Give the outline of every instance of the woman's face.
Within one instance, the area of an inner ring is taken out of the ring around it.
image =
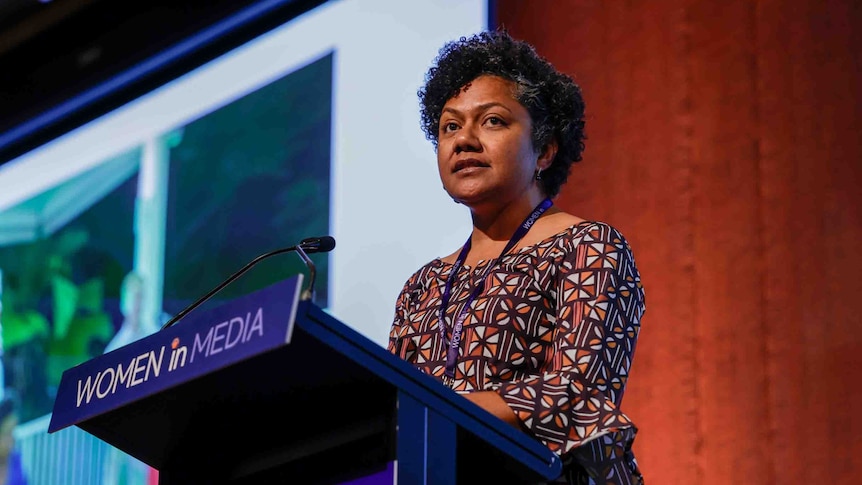
[[[494,76],[484,75],[475,79],[444,105],[440,119],[437,155],[439,173],[445,189],[452,198],[474,209],[504,206],[519,197],[542,199],[541,190],[534,179],[535,169],[548,167],[550,161],[540,157],[540,153],[534,149],[531,137],[532,122],[528,110],[513,97],[515,86],[513,82]]]

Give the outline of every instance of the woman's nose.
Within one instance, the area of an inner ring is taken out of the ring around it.
[[[468,125],[463,127],[459,130],[455,139],[455,143],[454,147],[455,153],[468,152],[475,152],[481,150],[481,143],[480,143],[472,125]]]

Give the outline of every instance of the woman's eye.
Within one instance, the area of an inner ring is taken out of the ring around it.
[[[452,131],[457,130],[458,126],[456,123],[452,122],[447,122],[449,123],[444,123],[442,126],[442,132],[447,133]]]
[[[502,119],[496,116],[492,116],[488,118],[487,118],[486,122],[491,125],[493,126],[504,125],[505,123]]]

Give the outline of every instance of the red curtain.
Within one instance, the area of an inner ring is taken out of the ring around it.
[[[587,146],[583,162],[576,164],[557,204],[576,215],[608,222],[620,229],[632,245],[646,290],[647,308],[623,409],[640,427],[635,450],[648,484],[862,483],[862,260],[862,71],[862,3],[852,0],[731,0],[719,2],[657,0],[651,1],[497,0],[497,22],[577,80],[584,92],[587,106]]]

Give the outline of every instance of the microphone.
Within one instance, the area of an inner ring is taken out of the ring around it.
[[[335,240],[330,236],[317,237],[307,238],[301,241],[296,247],[297,254],[302,258],[309,270],[309,282],[306,288],[302,293],[300,297],[301,300],[311,300],[313,297],[316,272],[316,267],[306,253],[325,252],[331,251],[335,246]]]
[[[206,294],[178,313],[161,327],[161,330],[169,328],[193,310],[208,300],[214,295],[246,272],[261,261],[275,255],[293,251],[297,252],[309,269],[310,274],[309,283],[301,296],[302,301],[313,298],[313,288],[316,272],[315,266],[306,253],[329,252],[335,248],[335,239],[330,236],[304,238],[298,245],[278,249],[259,255]]]
[[[334,238],[330,236],[323,236],[319,237],[314,237],[303,239],[299,245],[304,251],[309,253],[324,252],[329,252],[333,250],[336,244]]]

